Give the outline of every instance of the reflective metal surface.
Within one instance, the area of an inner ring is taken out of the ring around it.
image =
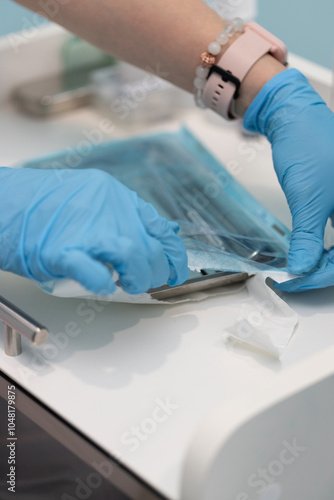
[[[148,291],[153,299],[161,300],[186,295],[197,292],[229,285],[242,282],[251,277],[246,273],[238,273],[216,272],[217,273],[197,277],[197,278],[188,279],[184,284],[173,287],[166,285]]]
[[[47,328],[36,321],[24,312],[1,296],[0,297],[0,320],[2,320],[4,324],[5,346],[5,351],[8,356],[17,356],[22,352],[21,341],[21,334],[36,345],[42,344],[46,339],[48,335],[48,331]]]

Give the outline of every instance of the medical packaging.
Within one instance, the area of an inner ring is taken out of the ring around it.
[[[143,126],[143,124],[153,124],[177,117],[186,108],[193,106],[193,98],[191,94],[175,86],[163,79],[164,73],[159,65],[152,67],[147,67],[145,71],[134,66],[123,62],[118,62],[115,66],[94,71],[91,76],[93,98],[92,103],[99,112],[113,121],[119,126],[126,129],[132,129]]]
[[[22,167],[57,170],[60,183],[66,176],[66,170],[70,168],[90,169],[95,168],[109,173],[131,189],[136,191],[144,200],[153,204],[162,217],[178,222],[180,228],[179,235],[182,239],[187,250],[190,268],[198,270],[205,269],[254,273],[258,271],[285,270],[290,236],[288,229],[241,186],[241,185],[187,128],[182,128],[176,131],[144,135],[114,141],[91,147],[89,153],[79,159],[74,166],[68,151],[23,163]],[[54,284],[49,284],[48,290],[53,289]]]

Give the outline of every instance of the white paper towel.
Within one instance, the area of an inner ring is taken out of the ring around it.
[[[52,287],[48,288],[47,286],[41,288],[46,292],[58,297],[75,298],[82,298],[102,301],[141,304],[172,304],[193,301],[200,301],[212,296],[236,294],[245,288],[245,282],[242,282],[226,286],[223,286],[207,290],[162,300],[153,299],[150,294],[146,293],[135,295],[131,295],[123,291],[121,288],[117,287],[116,291],[112,295],[104,296],[98,296],[93,294],[87,290],[78,283],[72,280],[60,280],[52,283]]]
[[[248,299],[242,302],[240,306],[239,314],[234,325],[226,329],[228,336],[259,349],[277,358],[280,358],[288,344],[298,322],[298,316],[266,283],[268,275],[260,273],[247,281],[247,287],[249,295]],[[280,276],[278,273],[274,280],[280,281],[280,278],[286,279],[288,275]]]

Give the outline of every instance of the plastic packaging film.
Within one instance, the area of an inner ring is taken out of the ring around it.
[[[198,270],[203,269],[251,273],[258,272],[269,274],[273,271],[285,271],[290,234],[287,228],[244,189],[192,134],[184,127],[178,131],[138,136],[128,139],[118,140],[92,147],[91,153],[80,159],[75,167],[80,169],[95,168],[108,172],[124,184],[138,193],[141,198],[153,204],[160,214],[170,220],[177,221],[180,226],[179,235],[183,240],[187,250],[190,268]],[[74,168],[67,151],[49,157],[27,162],[19,166],[40,169],[55,169],[59,172],[60,180],[64,174],[63,169]],[[44,290],[54,294],[59,289],[64,297],[66,290],[66,282],[51,282],[41,286]],[[72,289],[68,288],[68,295],[72,297],[75,289],[81,297],[83,292],[72,284]],[[109,299],[122,301],[121,296],[116,294]],[[142,298],[131,297],[131,301],[142,302]]]

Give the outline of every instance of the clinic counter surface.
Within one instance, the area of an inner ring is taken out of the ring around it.
[[[299,315],[299,325],[281,360],[275,360],[261,353],[224,340],[223,329],[234,323],[241,305],[248,297],[245,290],[235,295],[212,297],[201,302],[170,306],[160,305],[151,306],[94,302],[48,296],[27,280],[0,272],[0,294],[50,329],[50,337],[44,345],[34,347],[23,340],[23,352],[18,358],[9,358],[0,349],[0,369],[31,394],[144,480],[170,499],[180,499],[184,461],[189,446],[203,417],[218,405],[226,404],[237,396],[259,391],[287,369],[334,346],[333,314],[334,288],[283,297]],[[290,224],[288,209],[272,168],[270,150],[264,139],[251,139],[241,136],[236,125],[224,124],[212,115],[198,110],[189,110],[182,120],[226,166],[236,173],[240,182],[286,224]],[[9,104],[5,104],[0,112],[0,128],[2,137],[6,136],[1,149],[1,160],[8,165],[75,145],[82,139],[82,130],[97,127],[101,117],[92,110],[79,110],[69,115],[44,122],[23,117]],[[178,123],[170,123],[161,128],[174,128]]]

